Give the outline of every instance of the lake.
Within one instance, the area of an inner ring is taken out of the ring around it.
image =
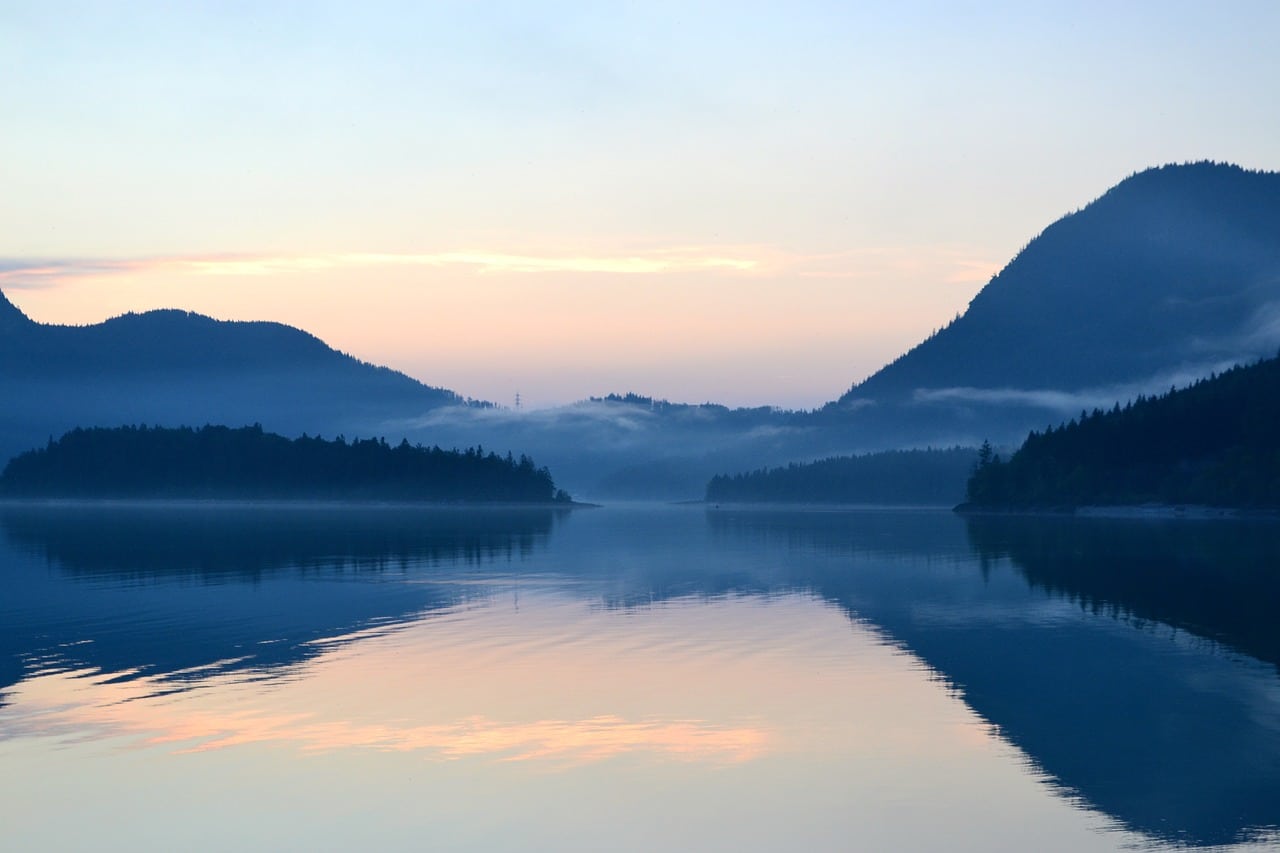
[[[1280,525],[1271,522],[963,517],[927,510],[778,511],[635,505],[583,510],[428,510],[385,507],[205,506],[200,505],[0,507],[0,845],[6,849],[521,850],[954,850],[1280,849]]]

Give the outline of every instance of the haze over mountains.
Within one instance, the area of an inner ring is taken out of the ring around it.
[[[1020,443],[1028,430],[1065,421],[1081,411],[1188,383],[1215,370],[1274,353],[1280,342],[1280,175],[1207,162],[1150,169],[1128,178],[1094,202],[1044,229],[978,294],[961,317],[830,404],[811,413],[664,405],[639,397],[611,398],[521,418],[501,411],[461,413],[443,408],[422,419],[422,429],[464,435],[480,432],[486,445],[513,438],[565,481],[601,495],[694,497],[710,477],[842,454],[890,449]],[[592,457],[579,471],[574,464],[585,456]]]
[[[1084,408],[1105,407],[1277,351],[1280,340],[1280,176],[1222,164],[1199,163],[1150,169],[1130,177],[1084,208],[1050,225],[993,278],[954,322],[820,410],[805,412],[678,405],[627,394],[529,413],[470,404],[457,395],[338,353],[310,335],[278,324],[222,322],[176,310],[123,316],[92,327],[60,327],[33,323],[0,296],[0,392],[8,403],[0,417],[0,454],[9,456],[78,425],[257,423],[274,432],[384,436],[389,440],[529,453],[577,497],[698,497],[710,476],[847,453],[896,448],[1020,442],[1027,430],[1061,422]]]
[[[278,323],[221,321],[173,309],[120,316],[100,324],[78,327],[34,323],[0,293],[0,393],[7,402],[0,417],[0,456],[7,458],[78,426],[245,424],[260,423],[267,429],[295,436],[303,432],[370,436],[373,425],[397,416],[465,402],[457,394],[420,383],[403,374],[363,362],[334,350],[308,333]]]

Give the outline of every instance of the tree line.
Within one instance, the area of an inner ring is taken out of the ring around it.
[[[115,428],[76,428],[41,448],[24,452],[10,460],[0,478],[0,493],[36,497],[138,497],[285,498],[463,502],[569,502],[569,495],[556,487],[550,472],[527,457],[500,456],[479,446],[462,451],[412,445],[403,440],[393,447],[380,437],[347,441],[343,435],[331,440],[304,435],[294,440],[264,431],[260,425],[237,428],[217,426],[166,428],[141,425]]]
[[[709,480],[705,495],[708,502],[752,502],[952,505],[963,495],[965,478],[972,469],[977,454],[973,448],[956,447],[947,449],[900,450],[849,456],[838,456],[807,463],[793,463],[784,467],[766,468],[734,475],[719,475]]]
[[[1033,431],[1007,461],[984,445],[967,487],[967,504],[973,508],[1068,509],[1086,505],[1187,504],[1242,508],[1280,508],[1280,357],[1232,369],[1157,397],[1141,397],[1107,411],[1082,412],[1079,418],[1043,432]]]

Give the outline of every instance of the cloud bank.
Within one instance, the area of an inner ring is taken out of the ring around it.
[[[1182,366],[1173,370],[1160,372],[1142,381],[1077,390],[961,387],[915,389],[913,397],[914,402],[928,404],[959,404],[1014,405],[1040,408],[1066,416],[1097,408],[1106,409],[1118,402],[1132,400],[1138,396],[1164,393],[1172,387],[1184,387],[1212,373],[1219,373],[1241,363],[1241,359],[1228,359],[1213,362]]]

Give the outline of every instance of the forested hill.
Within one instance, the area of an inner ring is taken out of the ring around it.
[[[1085,414],[1060,428],[1031,433],[1009,460],[1003,461],[986,450],[969,482],[966,509],[1073,508],[1086,505],[1185,504],[1247,508],[1280,508],[1280,357],[1233,369],[1156,398],[1140,398],[1122,408]]]
[[[855,456],[834,457],[810,463],[763,469],[744,474],[715,476],[706,487],[706,500],[710,502],[739,503],[823,503],[921,505],[953,505],[964,493],[964,484],[977,458],[975,449],[955,447],[950,449],[893,451]]]
[[[503,457],[474,448],[463,452],[401,444],[393,446],[380,439],[332,440],[305,436],[292,440],[254,427],[206,426],[200,429],[135,427],[76,429],[41,448],[14,456],[0,476],[0,495],[29,497],[102,498],[187,498],[355,500],[473,502],[568,503],[569,496],[556,488],[549,472],[526,457]]]
[[[997,398],[1006,405],[1019,399],[1017,392],[1067,391],[1147,383],[1157,377],[1184,372],[1206,376],[1213,365],[1243,363],[1275,352],[1276,306],[1280,301],[1280,173],[1249,171],[1232,165],[1203,162],[1149,169],[1129,177],[1084,208],[1059,219],[1035,238],[977,294],[961,317],[847,392],[837,403],[934,400],[959,405]]]
[[[370,434],[387,422],[418,417],[432,408],[465,402],[455,393],[423,384],[402,373],[369,364],[335,350],[305,331],[277,323],[222,321],[185,311],[165,310],[123,315],[92,326],[63,326],[33,322],[0,293],[0,399],[0,459],[78,426],[144,423],[171,425],[198,423],[262,423],[267,429],[289,434],[309,432]]]

